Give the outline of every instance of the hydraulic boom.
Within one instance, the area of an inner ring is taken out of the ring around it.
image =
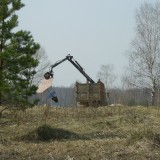
[[[72,57],[74,56],[68,55],[63,59],[50,66],[50,68],[49,72],[45,73],[44,75],[45,79],[48,79],[53,77],[53,68],[57,66],[63,62],[67,60],[73,64],[81,73],[82,74],[86,77],[87,81],[89,81],[91,83],[95,83],[85,72],[81,65]]]

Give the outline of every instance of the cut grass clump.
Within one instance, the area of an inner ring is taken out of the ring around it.
[[[46,124],[43,125],[39,127],[38,127],[36,132],[37,132],[38,139],[41,140],[45,141],[50,140],[53,138],[54,130],[52,127]]]
[[[38,127],[38,128],[31,132],[21,137],[23,140],[36,141],[36,140],[43,141],[56,140],[71,139],[75,139],[79,138],[79,135],[73,132],[70,132],[70,131],[59,128],[54,128],[49,125],[45,124],[43,125]]]

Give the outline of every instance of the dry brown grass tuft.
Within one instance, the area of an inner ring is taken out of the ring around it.
[[[149,107],[136,107],[114,106],[109,107],[89,108],[59,108],[37,107],[29,109],[24,112],[20,111],[5,111],[0,120],[0,160],[13,159],[19,160],[28,159],[35,160],[40,159],[53,160],[86,160],[90,159],[95,160],[107,160],[105,159],[114,160],[142,160],[151,159],[156,160],[160,159],[160,115],[159,108]],[[50,139],[45,139],[47,134]]]

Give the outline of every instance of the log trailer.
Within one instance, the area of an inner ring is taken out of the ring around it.
[[[76,96],[77,101],[80,105],[87,106],[102,106],[106,105],[106,93],[104,84],[99,79],[97,83],[91,78],[87,75],[82,67],[71,55],[67,55],[65,58],[59,61],[58,61],[54,64],[50,66],[49,71],[44,74],[45,79],[48,79],[53,78],[53,73],[54,75],[53,68],[54,68],[63,62],[67,60],[72,63],[72,65],[76,67],[83,76],[87,79],[87,83],[80,83],[76,82],[76,88],[77,98]]]

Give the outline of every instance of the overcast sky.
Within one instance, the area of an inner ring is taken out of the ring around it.
[[[125,53],[129,50],[131,42],[135,35],[135,13],[142,3],[147,2],[153,3],[157,0],[21,0],[26,6],[18,12],[19,18],[19,28],[21,29],[31,31],[35,41],[39,43],[45,51],[52,65],[53,63],[64,58],[69,54],[75,58],[85,70],[88,75],[95,81],[97,81],[97,73],[100,69],[100,65],[113,64],[115,69],[114,71],[119,77],[122,75],[128,62]],[[86,82],[86,80],[82,74],[68,61],[67,61],[54,68],[54,86],[69,86],[77,81]],[[118,82],[120,85],[120,77]]]

